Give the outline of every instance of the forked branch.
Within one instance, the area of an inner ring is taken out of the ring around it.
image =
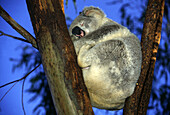
[[[0,100],[0,103],[3,99],[8,93],[16,84],[18,82],[22,80],[23,80],[22,91],[22,100],[21,98],[22,102],[22,107],[24,114],[25,115],[26,115],[25,108],[24,107],[23,96],[24,86],[25,80],[27,77],[29,75],[38,68],[41,64],[41,63],[37,66],[23,77],[19,79],[5,84],[1,86],[0,87],[1,88],[13,83],[16,83],[14,84],[13,84],[11,88],[4,94]]]
[[[37,66],[32,70],[23,77],[19,79],[5,84],[1,86],[0,87],[1,88],[13,83],[20,81],[24,79],[29,75],[41,65],[40,63],[38,66]]]
[[[37,43],[35,38],[26,30],[13,19],[0,5],[0,15],[8,24],[12,26],[13,30],[14,29],[23,36],[23,37],[29,41],[29,43],[31,43],[33,47],[37,48]]]
[[[7,90],[5,94],[4,94],[0,100],[0,103],[3,99],[8,93],[16,84],[18,82],[14,82],[16,83],[14,84],[10,87],[11,88]]]
[[[21,38],[10,35],[5,33],[1,31],[0,32],[0,36],[4,36],[2,35],[7,36],[13,38],[17,40],[24,41],[22,42],[31,43],[29,41]]]

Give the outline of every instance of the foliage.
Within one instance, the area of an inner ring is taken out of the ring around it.
[[[41,110],[39,109],[42,107],[45,109],[46,113],[46,115],[54,115],[56,114],[52,99],[50,91],[48,85],[45,75],[46,74],[42,71],[39,71],[36,75],[31,78],[30,81],[32,83],[30,88],[27,91],[30,93],[34,93],[34,96],[29,100],[30,102],[34,101],[38,96],[39,98],[39,95],[41,95],[41,99],[42,98],[40,103],[34,108],[33,112],[37,112],[37,114],[40,114]]]
[[[32,76],[30,80],[31,85],[27,92],[34,94],[29,100],[31,102],[41,97],[41,100],[39,104],[34,108],[33,112],[37,114],[41,114],[41,109],[44,108],[46,115],[54,115],[56,114],[52,99],[50,91],[45,74],[42,67],[41,68],[37,68],[39,69],[35,71],[37,72],[33,75]],[[32,46],[29,46],[27,45],[22,48],[21,59],[12,59],[10,60],[15,62],[14,63],[13,70],[14,70],[21,67],[25,67],[28,71],[35,67],[37,65],[41,63],[41,60],[40,55],[38,51],[32,48]]]

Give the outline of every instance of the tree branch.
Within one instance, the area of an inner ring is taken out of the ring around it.
[[[19,33],[32,44],[33,47],[38,48],[37,45],[36,39],[26,30],[15,21],[4,9],[0,6],[0,16],[10,25],[11,25],[13,29],[14,29]]]
[[[29,41],[21,38],[17,37],[7,34],[3,33],[5,32],[0,31],[0,36],[4,36],[2,35],[7,36],[13,38],[17,40],[24,41],[22,42],[31,43]]]
[[[8,89],[8,91],[4,94],[0,100],[0,103],[3,99],[8,93],[16,84],[17,82],[16,83],[12,85],[10,89]]]
[[[73,44],[69,35],[68,30],[66,24],[65,17],[60,5],[62,0],[48,0],[38,1],[40,0],[26,0],[28,9],[31,19],[37,41],[37,42],[42,59],[43,66],[51,92],[55,108],[56,108],[57,114],[62,115],[79,115],[81,114],[90,115],[94,114],[92,108],[87,90],[85,86],[81,70],[77,63],[76,56]]]
[[[22,102],[22,107],[24,114],[25,115],[26,115],[25,108],[24,107],[24,103],[23,99],[24,95],[23,97],[24,92],[23,94],[24,90],[24,86],[26,78],[23,80],[22,89],[22,100],[21,98]]]
[[[1,86],[0,87],[1,88],[13,83],[20,81],[24,79],[29,75],[41,65],[40,63],[38,66],[37,66],[32,70],[23,77],[19,79],[5,84]]]
[[[149,102],[151,89],[152,88],[152,84],[154,69],[155,64],[156,60],[156,56],[159,44],[161,37],[161,30],[163,14],[164,8],[165,0],[149,0],[146,12],[143,30],[141,42],[142,50],[142,65],[141,74],[138,81],[138,85],[137,85],[133,94],[133,95],[126,99],[126,101],[123,113],[125,115],[144,115],[146,114]]]

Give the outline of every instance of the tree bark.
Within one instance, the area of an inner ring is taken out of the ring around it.
[[[140,76],[134,92],[133,95],[126,99],[126,101],[123,113],[125,115],[144,115],[146,114],[149,101],[150,97],[150,92],[151,92],[153,76],[155,63],[156,61],[156,56],[158,49],[159,44],[160,42],[161,34],[161,30],[163,14],[164,8],[165,0],[149,0],[146,12],[143,30],[141,42],[142,50],[142,65],[141,74]]]
[[[77,115],[82,114],[89,115],[93,114],[92,106],[91,106],[88,93],[84,83],[81,70],[77,64],[75,50],[74,52],[74,47],[71,40],[69,35],[68,32],[65,20],[64,13],[63,15],[64,10],[61,9],[60,2],[63,2],[63,0],[49,0],[26,0],[29,12],[34,30],[37,40],[38,48],[40,52],[44,69],[52,95],[54,104],[57,112],[60,115]],[[63,9],[63,5],[62,3],[62,7]]]

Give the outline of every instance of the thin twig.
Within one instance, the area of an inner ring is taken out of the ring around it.
[[[13,19],[0,5],[0,15],[10,26],[11,24],[11,27],[17,31],[19,33],[32,44],[33,47],[38,48],[37,45],[36,39],[26,30]]]
[[[41,63],[32,70],[23,77],[19,79],[5,84],[1,86],[0,87],[1,88],[13,83],[20,81],[24,79],[36,69],[41,65]]]
[[[26,78],[23,80],[22,89],[22,107],[24,114],[25,115],[26,115],[25,108],[24,107],[23,94],[24,90],[24,86]]]
[[[0,103],[3,99],[8,93],[16,84],[17,82],[16,83],[12,85],[10,89],[8,89],[8,90],[3,96],[0,100]]]
[[[2,35],[6,36],[19,40],[27,43],[31,43],[29,41],[21,38],[17,37],[7,34],[3,33],[5,32],[0,31],[0,36],[4,36]]]

